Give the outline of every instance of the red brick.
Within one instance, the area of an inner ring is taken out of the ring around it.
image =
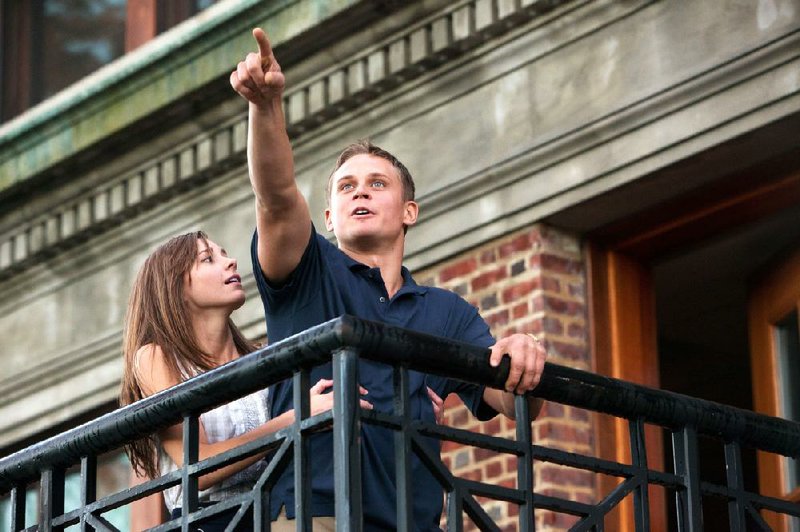
[[[516,474],[517,472],[517,458],[513,456],[507,456],[504,463],[506,472]]]
[[[498,301],[497,294],[493,293],[481,299],[480,303],[480,307],[479,307],[481,311],[489,310],[496,307],[498,305]]]
[[[573,297],[579,298],[583,298],[585,295],[585,287],[581,284],[569,284],[569,295]]]
[[[545,467],[540,470],[542,480],[563,486],[574,486],[589,487],[593,486],[594,476],[589,472],[570,468],[558,467]]]
[[[475,461],[479,463],[485,461],[495,458],[500,455],[496,451],[475,447],[473,453]]]
[[[541,268],[544,270],[561,273],[570,274],[577,274],[582,272],[582,263],[578,261],[568,259],[547,253],[539,254]]]
[[[484,319],[490,328],[494,328],[500,325],[506,325],[509,321],[509,313],[508,309],[502,309],[500,311],[488,314],[484,316]]]
[[[469,416],[465,408],[462,407],[458,409],[448,413],[449,420],[449,424],[453,426],[459,427],[465,425],[469,420]]]
[[[469,290],[469,288],[466,282],[464,282],[451,287],[450,290],[463,297],[464,297],[468,294]]]
[[[499,248],[499,257],[504,258],[516,252],[530,249],[531,245],[531,238],[530,234],[526,233],[515,237],[511,240],[503,244]]]
[[[532,333],[538,336],[544,332],[543,327],[542,320],[538,319],[532,319],[521,324],[521,330],[526,333]],[[536,301],[540,301],[538,298],[533,300],[534,309],[536,305]]]
[[[554,403],[549,401],[545,401],[540,417],[544,417],[563,418],[565,414],[565,407],[558,403]]]
[[[549,311],[570,316],[577,316],[582,317],[584,314],[584,307],[580,303],[573,301],[569,301],[551,296],[547,295],[543,296],[545,309]]]
[[[516,489],[517,484],[515,479],[506,479],[508,480],[504,480],[499,483],[500,485],[507,488]]]
[[[482,433],[492,435],[499,434],[502,430],[500,417],[496,415],[496,417],[483,423],[482,426]]]
[[[495,251],[496,250],[491,249],[483,251],[480,255],[480,264],[487,264],[494,263],[497,258]]]
[[[529,309],[527,301],[522,303],[518,304],[513,307],[511,313],[514,320],[521,318],[529,314]]]
[[[528,295],[532,292],[540,287],[540,280],[537,278],[522,281],[511,286],[502,291],[501,300],[505,303],[511,302]]]
[[[474,256],[452,264],[442,269],[439,274],[440,282],[446,282],[454,278],[465,276],[473,272],[477,269],[478,264]]]
[[[555,341],[549,343],[549,348],[552,349],[552,353],[569,360],[586,360],[588,359],[586,347],[578,345]]]
[[[470,480],[477,481],[481,481],[483,476],[479,469],[473,469],[459,474],[458,476],[465,479]]]
[[[586,422],[590,422],[590,413],[583,409],[572,407],[570,409],[570,413],[569,418],[577,421]]]
[[[486,466],[486,479],[493,479],[500,476],[503,472],[503,462],[498,460],[490,462]]]
[[[500,528],[502,532],[516,532],[518,529],[515,523],[510,523],[505,525]],[[508,506],[514,506],[516,505],[508,504]]]
[[[460,443],[448,440],[442,440],[441,454],[449,453],[453,452],[462,447]]]
[[[542,289],[546,291],[552,292],[559,293],[561,289],[561,285],[559,280],[551,277],[544,277],[542,281]]]
[[[559,335],[563,334],[564,328],[562,322],[558,318],[545,316],[542,321],[543,330],[548,333],[553,334]]]
[[[539,493],[546,496],[565,499],[569,499],[570,495],[568,492],[557,488],[550,487],[545,489],[539,490]]]
[[[567,333],[568,337],[573,338],[586,339],[586,329],[584,325],[576,323],[572,323],[568,326]]]
[[[482,273],[474,278],[471,283],[471,289],[474,291],[478,291],[489,286],[498,281],[508,277],[508,271],[505,265],[498,268]]]
[[[544,423],[538,427],[538,438],[545,439],[552,439],[563,442],[568,443],[586,445],[590,444],[592,439],[590,433],[585,430],[578,430],[573,426],[557,423]]]
[[[559,513],[551,511],[537,513],[537,515],[541,515],[543,524],[548,525],[556,529],[563,530],[568,530],[577,523],[579,518],[573,515]]]
[[[579,517],[567,514],[561,513],[554,513],[555,519],[553,523],[554,527],[560,528],[564,530],[568,530],[579,521]]]

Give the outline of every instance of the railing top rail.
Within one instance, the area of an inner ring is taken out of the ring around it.
[[[181,384],[29,447],[0,460],[0,494],[8,492],[16,485],[33,481],[46,468],[72,466],[83,456],[100,454],[120,447],[128,442],[179,422],[185,414],[202,412],[289,377],[300,367],[310,367],[329,361],[332,352],[343,347],[355,348],[365,358],[498,388],[505,382],[509,367],[507,358],[499,367],[490,367],[486,348],[347,316],[342,316],[257,351]],[[640,418],[647,422],[671,428],[692,425],[699,432],[767,451],[796,457],[800,456],[800,424],[744,410],[548,363],[534,395],[556,402],[626,418]]]

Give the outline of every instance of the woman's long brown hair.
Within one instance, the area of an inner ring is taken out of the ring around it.
[[[215,367],[213,354],[203,352],[197,344],[184,295],[184,280],[197,257],[197,240],[207,243],[208,237],[203,231],[196,231],[175,237],[158,247],[146,260],[135,279],[128,305],[125,321],[123,345],[124,369],[120,395],[120,405],[128,405],[144,397],[136,367],[136,353],[142,346],[151,345],[160,347],[171,376],[179,382],[191,376]],[[159,477],[158,464],[158,442],[155,434],[130,443],[126,448],[132,466],[138,474],[144,474],[151,478]],[[256,346],[247,340],[229,318],[229,325],[237,351],[242,355],[255,350]]]

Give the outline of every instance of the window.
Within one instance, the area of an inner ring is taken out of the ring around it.
[[[50,0],[0,0],[0,118],[0,122],[5,122],[143,43],[213,4],[215,0]]]

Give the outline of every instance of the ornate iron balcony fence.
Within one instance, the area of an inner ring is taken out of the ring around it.
[[[83,530],[117,530],[101,514],[169,487],[181,484],[183,516],[154,530],[189,530],[204,518],[238,507],[237,519],[251,509],[256,530],[269,530],[269,486],[291,462],[295,473],[298,522],[310,531],[310,499],[307,434],[328,426],[334,437],[336,516],[337,530],[361,530],[360,451],[358,435],[361,423],[377,424],[395,430],[398,529],[411,531],[409,457],[416,452],[448,494],[446,513],[449,531],[462,530],[464,513],[482,530],[500,530],[474,497],[487,497],[519,505],[519,530],[533,530],[535,509],[566,513],[577,517],[572,530],[603,530],[605,516],[627,497],[632,497],[636,531],[650,530],[648,485],[657,484],[675,494],[676,523],[681,531],[702,531],[702,497],[717,497],[727,501],[730,530],[770,530],[759,512],[764,510],[799,518],[800,505],[744,490],[741,451],[745,447],[800,458],[800,424],[567,368],[548,363],[535,395],[551,401],[628,419],[632,461],[625,464],[533,445],[530,423],[517,423],[515,441],[413,420],[408,417],[408,369],[431,373],[500,388],[509,370],[507,361],[498,368],[489,367],[487,349],[344,316],[273,345],[137,403],[118,410],[0,460],[0,495],[11,493],[12,530],[57,531],[76,524]],[[299,415],[292,427],[198,463],[198,414],[286,378],[293,378]],[[145,484],[96,500],[96,456],[183,420],[185,466]],[[416,442],[423,436],[453,441],[517,457],[517,481],[515,489],[456,477]],[[622,479],[618,486],[593,505],[534,492],[533,460],[558,464]],[[272,448],[266,469],[252,491],[206,508],[198,505],[198,478],[205,473]],[[392,414],[359,409],[357,362],[360,356],[395,366],[395,410]],[[309,418],[308,389],[309,368],[333,360],[335,401],[333,411]],[[719,486],[699,479],[697,451],[699,434],[723,441],[728,483]],[[648,468],[644,442],[644,424],[663,426],[672,433],[674,472],[659,471]],[[81,463],[81,507],[64,512],[64,479],[66,469]],[[25,529],[25,487],[39,480],[40,504],[38,524]],[[527,400],[516,397],[517,420],[527,418]]]

